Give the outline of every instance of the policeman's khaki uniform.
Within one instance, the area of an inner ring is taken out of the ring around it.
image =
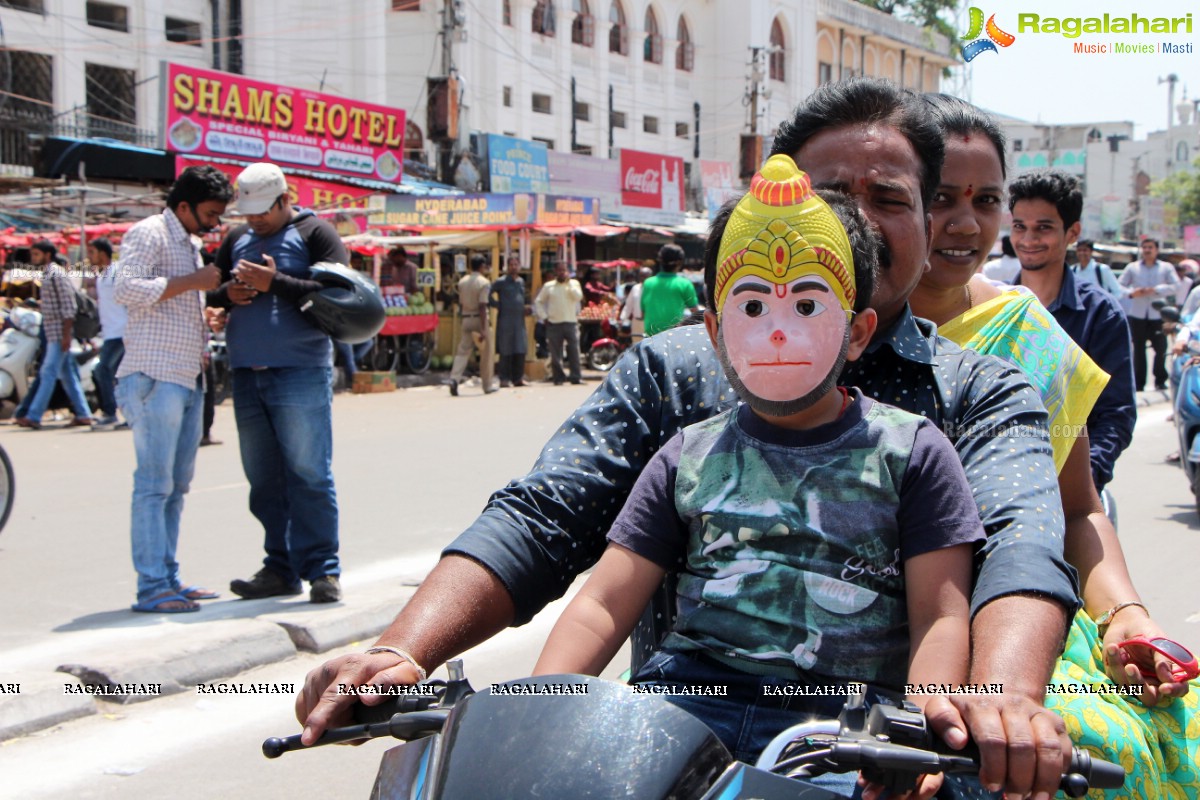
[[[462,318],[461,335],[455,355],[450,378],[454,381],[462,380],[471,352],[476,346],[476,333],[481,337],[481,342],[478,346],[480,351],[480,367],[481,379],[485,392],[492,390],[493,358],[489,328],[483,324],[481,312],[489,306],[490,282],[479,272],[473,271],[458,282],[457,286]]]

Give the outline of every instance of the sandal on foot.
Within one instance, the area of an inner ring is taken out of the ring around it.
[[[170,614],[196,612],[201,609],[198,604],[179,594],[167,594],[131,605],[131,611],[145,613],[163,613]],[[164,603],[177,602],[185,604],[183,608],[163,608]]]
[[[198,586],[189,586],[178,589],[177,594],[182,596],[186,599],[194,601],[203,600],[210,600],[220,598],[220,593]]]

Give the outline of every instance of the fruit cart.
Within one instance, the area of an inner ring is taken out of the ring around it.
[[[395,301],[395,296],[384,296],[387,318],[375,341],[375,346],[367,357],[375,371],[396,372],[403,366],[406,371],[416,374],[423,373],[430,369],[439,317],[434,306],[426,300],[423,293],[419,292],[410,298],[406,298],[403,305]]]

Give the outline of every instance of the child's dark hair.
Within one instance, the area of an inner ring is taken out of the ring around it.
[[[842,191],[819,189],[815,193],[831,207],[847,233],[854,262],[856,294],[854,311],[861,312],[870,306],[877,274],[881,244],[880,236],[863,214],[852,197]],[[741,197],[729,200],[720,208],[711,225],[704,254],[704,285],[707,297],[715,297],[715,285],[721,239],[733,211]]]
[[[1009,208],[1011,212],[1019,200],[1043,200],[1054,205],[1062,221],[1064,231],[1082,219],[1083,196],[1076,179],[1065,173],[1052,170],[1041,170],[1020,175],[1009,186]]]

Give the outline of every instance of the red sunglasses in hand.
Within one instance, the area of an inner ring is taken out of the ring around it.
[[[1200,667],[1195,656],[1179,643],[1167,638],[1147,638],[1143,636],[1137,636],[1122,642],[1118,646],[1127,652],[1131,661],[1145,678],[1158,678],[1153,658],[1153,653],[1161,654],[1176,665],[1171,668],[1172,677],[1177,683],[1194,679],[1200,676]]]

